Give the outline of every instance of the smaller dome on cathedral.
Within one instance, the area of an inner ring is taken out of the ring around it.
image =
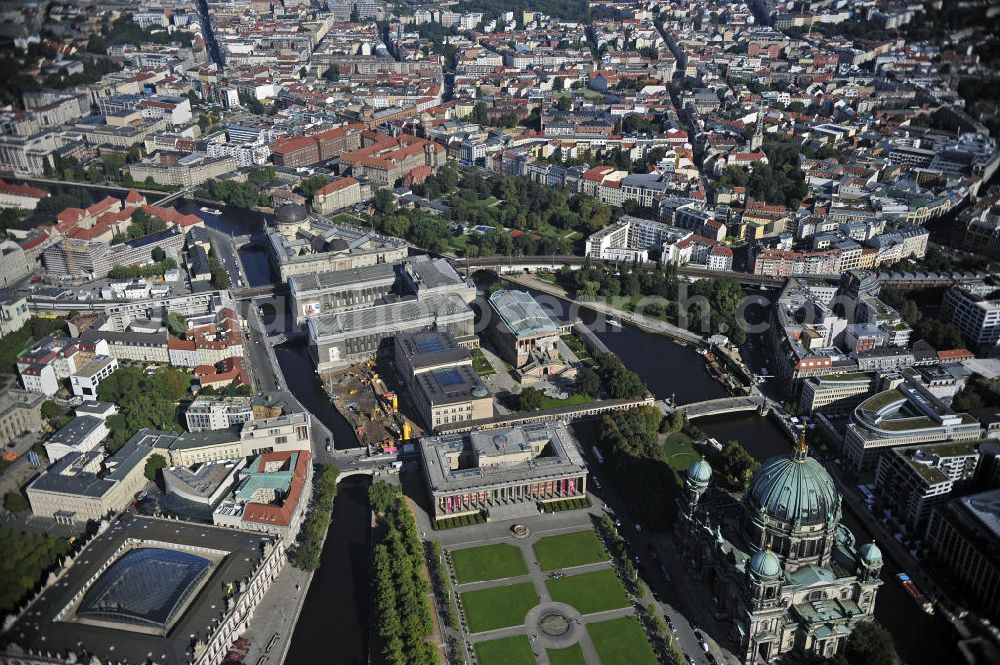
[[[750,559],[750,571],[759,577],[764,578],[772,578],[782,575],[781,561],[777,557],[770,549],[757,551]]]
[[[711,480],[712,472],[711,467],[703,458],[691,465],[687,471],[687,478],[693,482],[702,483],[707,483]]]
[[[861,546],[859,549],[859,555],[862,562],[870,566],[877,565],[881,565],[883,562],[883,557],[881,551],[874,542],[871,542]]]

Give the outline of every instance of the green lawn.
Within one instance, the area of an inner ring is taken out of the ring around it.
[[[474,633],[523,624],[526,615],[530,609],[539,603],[539,599],[531,582],[491,588],[461,593],[461,597],[470,632]]]
[[[571,393],[567,399],[558,399],[547,395],[543,395],[541,403],[541,410],[546,410],[564,407],[574,405],[578,405],[590,403],[596,400],[592,396],[578,393]]]
[[[475,348],[471,351],[473,367],[478,374],[482,377],[486,377],[495,374],[495,370],[481,349]]]
[[[546,585],[553,600],[571,605],[583,614],[587,614],[626,607],[630,604],[621,584],[613,570],[606,569],[595,572],[546,580]]]
[[[561,649],[552,649],[546,650],[550,665],[586,665],[582,650],[578,643],[567,648]]]
[[[542,569],[547,571],[609,560],[603,544],[591,528],[581,531],[543,538],[538,541],[534,546],[535,555]]]
[[[665,442],[663,447],[665,459],[668,465],[674,472],[679,484],[682,485],[688,468],[703,457],[695,450],[693,440],[682,432],[675,432],[666,436]]]
[[[527,636],[520,635],[476,643],[474,647],[478,663],[482,665],[535,665],[536,662]],[[564,661],[569,665],[576,661]],[[553,665],[557,665],[553,660]]]
[[[528,569],[519,548],[510,544],[501,543],[466,549],[452,550],[451,555],[458,584],[464,584],[470,582],[500,579],[528,574]]]
[[[658,661],[646,637],[645,631],[634,616],[586,625],[588,632],[603,665],[657,665]]]

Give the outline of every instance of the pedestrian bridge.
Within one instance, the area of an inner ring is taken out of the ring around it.
[[[675,410],[681,412],[687,420],[697,418],[739,412],[756,411],[763,415],[768,414],[771,408],[767,399],[759,394],[749,396],[740,396],[708,400],[677,406]]]

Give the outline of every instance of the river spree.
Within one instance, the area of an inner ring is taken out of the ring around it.
[[[362,475],[347,478],[340,483],[331,521],[321,558],[321,566],[314,574],[300,615],[294,630],[290,648],[285,662],[291,665],[302,663],[327,663],[339,665],[367,665],[370,610],[369,592],[370,588],[369,564],[370,558],[370,512],[366,494],[371,478]]]

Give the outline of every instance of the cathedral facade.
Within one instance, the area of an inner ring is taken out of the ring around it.
[[[738,646],[733,651],[745,665],[770,662],[791,651],[826,657],[836,655],[857,623],[871,618],[881,580],[882,554],[873,543],[856,547],[853,534],[841,522],[841,498],[831,478],[819,462],[810,457],[803,441],[792,455],[771,458],[756,472],[740,502],[711,486],[712,468],[704,460],[694,463],[687,472],[683,497],[678,500],[677,536],[689,574],[711,590],[716,618],[731,626],[729,638]]]

